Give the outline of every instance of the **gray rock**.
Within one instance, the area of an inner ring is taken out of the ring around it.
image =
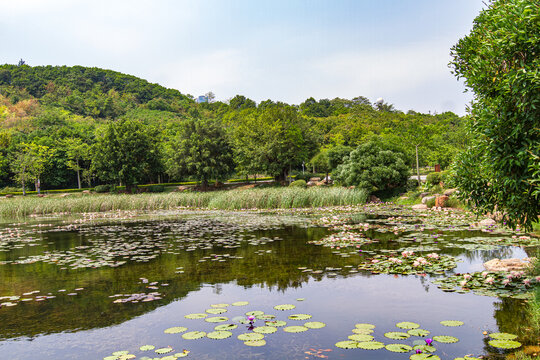
[[[426,204],[431,200],[435,200],[436,198],[436,196],[427,196],[422,198],[422,204]]]
[[[414,210],[426,210],[428,209],[427,205],[423,204],[415,204],[417,205],[413,205],[412,208]]]

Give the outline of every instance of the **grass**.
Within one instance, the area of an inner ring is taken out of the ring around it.
[[[332,187],[330,188],[273,188],[202,192],[161,193],[129,195],[121,194],[73,195],[66,197],[47,197],[43,198],[33,197],[18,197],[0,200],[0,218],[20,218],[32,215],[42,215],[60,213],[78,213],[101,212],[120,210],[169,210],[181,207],[220,209],[249,209],[253,208],[264,209],[314,207],[361,204],[366,202],[367,196],[365,192],[358,190]]]

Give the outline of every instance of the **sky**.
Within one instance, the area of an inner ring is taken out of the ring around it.
[[[213,91],[217,100],[226,101],[239,93],[258,102],[269,99],[298,105],[310,97],[317,99],[338,97],[349,99],[364,95],[373,102],[379,97],[403,111],[413,110],[425,113],[452,111],[463,116],[472,93],[464,93],[465,86],[453,76],[449,67],[451,47],[471,30],[474,19],[485,6],[482,0],[169,0],[0,0],[0,64],[16,64],[22,57],[28,65],[77,65],[105,68],[136,76],[195,97]]]

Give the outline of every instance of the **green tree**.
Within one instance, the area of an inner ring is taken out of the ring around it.
[[[153,134],[140,122],[132,120],[120,120],[116,122],[110,122],[98,138],[96,143],[93,148],[92,165],[92,173],[95,173],[100,180],[112,183],[125,185],[128,192],[131,192],[133,186],[149,178],[154,174],[159,173],[161,165],[160,158],[159,143],[155,140],[155,134]]]
[[[234,167],[232,150],[224,129],[218,121],[210,119],[206,119],[196,120],[192,119],[186,121],[177,135],[167,145],[167,162],[166,160],[167,173],[172,176],[179,178],[186,175],[194,176],[201,182],[203,187],[206,188],[210,179],[223,180],[231,173]]]
[[[69,159],[67,166],[71,169],[77,172],[77,178],[78,188],[81,189],[81,171],[85,169],[82,166],[84,161],[88,160],[90,153],[90,146],[84,142],[79,138],[65,138],[64,141],[64,147],[66,150],[67,155]]]
[[[26,190],[25,186],[27,181],[34,181],[37,193],[40,193],[40,179],[54,153],[54,149],[49,148],[49,147],[32,143],[23,143],[20,150],[12,160],[11,164],[12,166],[12,170],[15,174],[15,180],[22,185],[23,195],[26,195]]]
[[[460,155],[455,167],[455,180],[462,192],[463,198],[469,200],[475,211],[482,213],[499,211],[509,226],[521,226],[530,229],[533,222],[537,222],[540,214],[540,204],[538,193],[540,174],[536,171],[539,153],[540,133],[539,122],[540,114],[540,4],[537,0],[494,0],[475,20],[470,34],[459,41],[452,49],[453,60],[451,65],[457,78],[464,78],[466,85],[476,94],[470,113],[469,130],[474,141],[468,149]]]

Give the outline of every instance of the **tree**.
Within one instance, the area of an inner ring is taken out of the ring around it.
[[[475,99],[470,110],[469,130],[473,141],[469,148],[459,156],[454,169],[456,183],[462,191],[462,197],[469,201],[477,213],[499,212],[506,223],[512,227],[521,226],[529,230],[540,214],[540,202],[538,196],[539,179],[538,164],[540,133],[539,123],[540,115],[540,26],[540,4],[534,0],[494,0],[475,20],[471,32],[453,47],[451,67],[458,78],[464,78],[466,86],[474,92]]]
[[[82,141],[80,138],[66,138],[64,141],[64,146],[69,160],[67,164],[70,169],[76,171],[77,175],[78,188],[81,189],[81,170],[84,170],[81,163],[89,159],[89,154],[90,146]]]
[[[206,188],[210,179],[223,180],[231,173],[234,168],[232,150],[230,146],[224,129],[218,121],[210,119],[206,119],[196,120],[192,119],[186,121],[177,135],[169,143],[167,147],[167,173],[172,176],[178,178],[185,175],[195,176],[202,184],[203,188]]]
[[[98,137],[97,141],[93,148],[92,165],[92,173],[95,173],[102,181],[122,184],[126,186],[126,191],[131,192],[133,186],[159,172],[160,168],[160,153],[157,142],[154,135],[140,122],[132,120],[120,120],[117,122],[110,122],[104,130],[102,135]]]
[[[252,108],[256,108],[256,103],[252,100],[242,95],[236,95],[236,96],[232,98],[229,102],[230,107],[235,110],[243,110]]]
[[[49,148],[49,147],[32,143],[27,144],[23,143],[19,152],[15,156],[12,161],[12,170],[15,174],[15,180],[22,185],[23,195],[26,195],[26,190],[25,185],[27,181],[33,180],[35,184],[36,190],[40,194],[40,179],[54,153],[54,149]]]
[[[355,186],[371,193],[375,191],[382,191],[400,187],[406,185],[409,174],[409,170],[405,162],[405,155],[397,151],[393,151],[383,146],[382,143],[373,140],[359,146],[351,152],[349,158],[333,172],[334,179],[339,183],[346,186]]]

